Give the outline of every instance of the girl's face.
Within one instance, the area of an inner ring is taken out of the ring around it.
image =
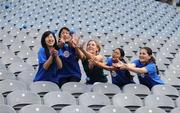
[[[114,51],[113,49],[112,56],[113,61],[116,61],[121,58],[121,54],[119,50],[117,49],[115,49]]]
[[[146,49],[141,49],[140,52],[139,56],[140,62],[144,64],[148,62],[151,58],[151,55],[148,54]]]
[[[97,54],[98,50],[99,51],[96,43],[94,42],[96,41],[91,41],[89,42],[88,42],[86,50],[89,52],[93,54]]]
[[[66,41],[70,38],[70,34],[69,31],[68,31],[65,29],[63,29],[61,33],[61,40],[62,38],[65,42]]]
[[[45,42],[48,48],[49,47],[53,47],[53,46],[55,43],[55,37],[51,34],[49,35],[45,38]]]

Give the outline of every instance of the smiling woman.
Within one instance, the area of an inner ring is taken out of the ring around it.
[[[58,83],[57,71],[62,68],[62,63],[60,58],[59,57],[58,48],[56,38],[53,32],[49,31],[45,31],[47,32],[44,32],[41,39],[41,43],[42,47],[39,49],[38,54],[39,67],[35,77],[34,80],[35,81],[50,81],[56,83]]]
[[[107,82],[107,79],[105,75],[104,76],[103,68],[100,67],[95,65],[94,64],[92,60],[95,60],[99,62],[103,62],[103,57],[99,53],[101,49],[100,45],[99,44],[96,40],[89,40],[87,43],[86,49],[83,48],[84,44],[83,46],[82,44],[80,48],[81,50],[84,54],[82,61],[83,67],[85,72],[87,76],[86,80],[86,84],[94,84],[96,82],[103,82],[103,83]]]
[[[164,84],[164,83],[160,78],[157,66],[156,67],[156,63],[154,57],[152,56],[152,52],[151,48],[147,47],[142,47],[144,48],[141,48],[139,56],[139,59],[135,60],[130,64],[120,64],[116,67],[118,67],[122,69],[126,69],[133,72],[137,73],[138,77],[140,83],[147,86],[151,89],[154,85],[160,84]]]

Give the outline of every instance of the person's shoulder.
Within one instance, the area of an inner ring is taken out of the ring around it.
[[[40,47],[38,51],[38,53],[44,53],[45,51],[46,50],[42,47]]]
[[[40,46],[39,51],[45,51],[45,50],[42,46],[41,48]]]
[[[94,56],[97,58],[95,59],[102,60],[103,60],[104,57],[103,56],[99,54],[99,55]]]

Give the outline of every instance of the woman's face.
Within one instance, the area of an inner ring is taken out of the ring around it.
[[[117,60],[121,58],[121,54],[119,50],[120,49],[115,49],[114,51],[113,49],[112,56],[113,61],[119,61]]]
[[[144,64],[148,62],[151,58],[151,55],[148,54],[146,49],[141,49],[139,55],[140,62]]]
[[[45,38],[45,42],[48,48],[49,47],[53,47],[53,46],[55,43],[55,37],[51,34],[50,34]]]
[[[68,39],[69,41],[70,35],[69,31],[65,30],[67,29],[63,29],[61,33],[61,39],[62,39],[66,42]]]
[[[91,53],[93,54],[97,54],[98,50],[99,51],[96,43],[94,42],[96,41],[89,41],[87,45],[87,46],[86,50]]]

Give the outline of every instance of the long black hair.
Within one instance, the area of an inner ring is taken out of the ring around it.
[[[159,70],[157,65],[156,64],[156,60],[155,59],[152,55],[152,53],[153,53],[151,48],[147,47],[143,47],[140,49],[145,49],[146,50],[148,55],[152,57],[150,59],[146,64],[146,65],[150,63],[154,63],[156,65],[157,75],[158,73],[159,75]]]
[[[124,62],[125,64],[126,62],[124,59],[125,53],[123,49],[121,48],[117,48],[113,50],[119,49],[118,50],[120,51],[121,57],[120,56],[119,60]]]
[[[58,50],[57,41],[54,33],[50,31],[47,31],[43,33],[41,39],[41,45],[45,50],[46,55],[47,59],[50,55],[50,54],[49,50],[45,41],[46,37],[48,37],[51,33],[53,35],[55,42],[53,46],[56,50]]]

